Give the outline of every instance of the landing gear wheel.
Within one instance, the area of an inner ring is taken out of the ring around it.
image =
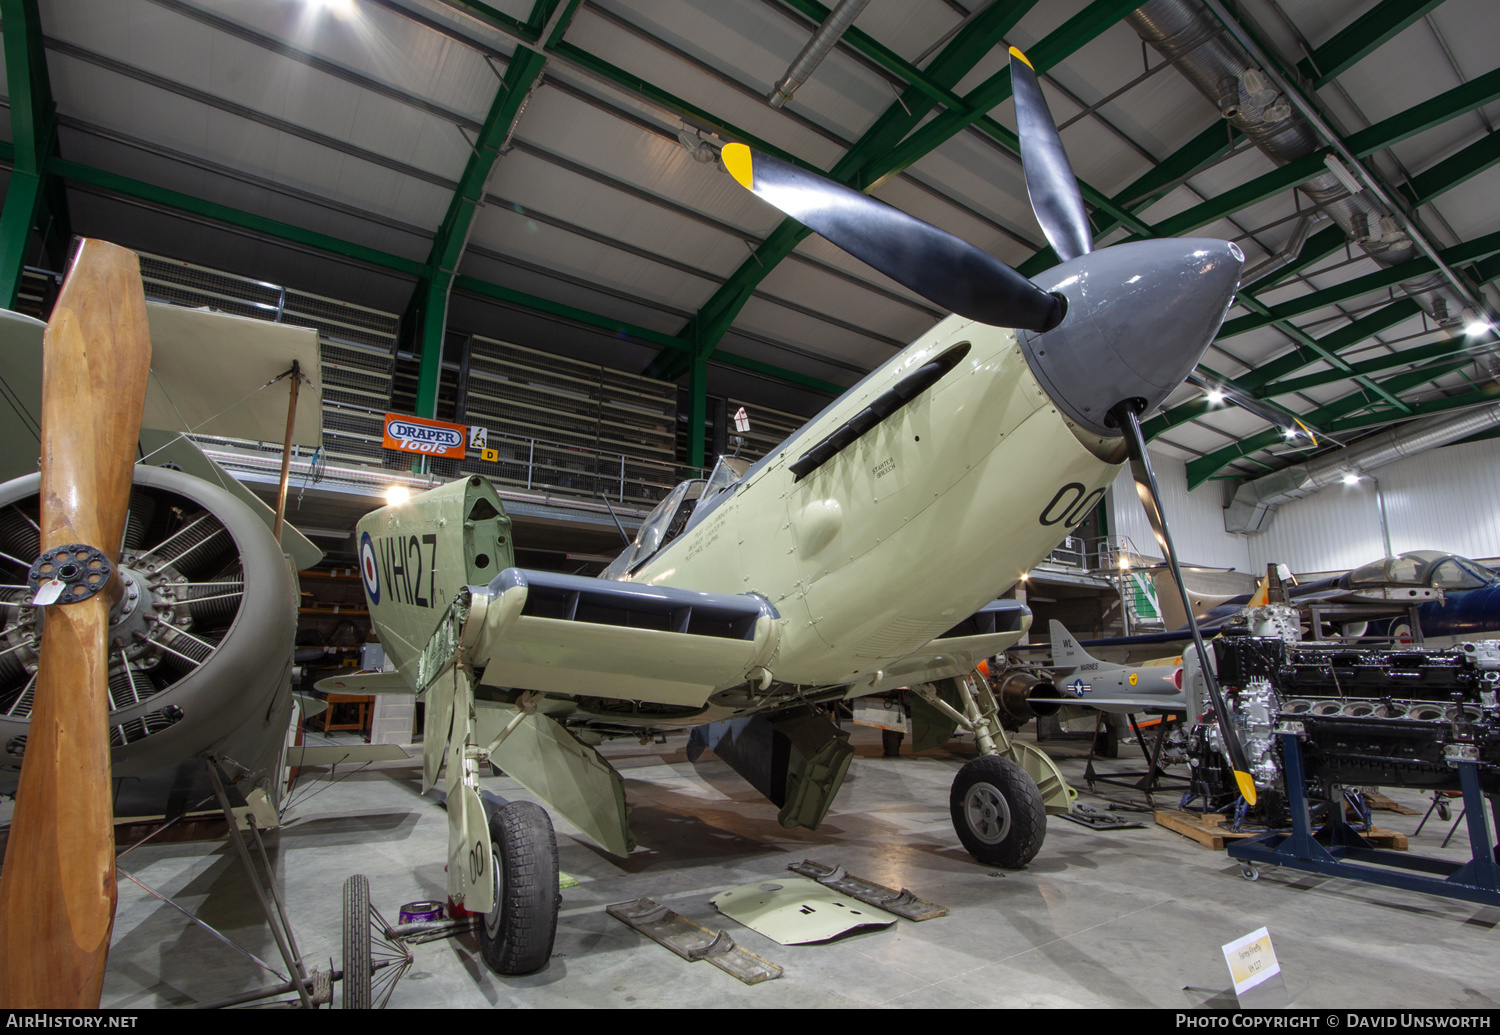
[[[897,730],[882,729],[882,735],[883,757],[898,757],[900,753],[900,748],[904,738],[904,732]]]
[[[369,917],[369,886],[367,877],[357,874],[348,878],[344,886],[342,1007],[348,1009],[372,1009],[372,995],[371,935]]]
[[[480,934],[483,959],[492,970],[503,975],[521,975],[535,972],[547,966],[553,946],[560,902],[557,847],[553,828],[546,810],[530,802],[510,802],[494,812],[489,821],[495,888],[495,909],[484,916]]]
[[[966,763],[956,776],[950,792],[950,812],[955,829],[966,850],[979,862],[1006,868],[1022,868],[1037,854],[1045,837],[1046,817],[1044,801],[1035,783],[1020,766],[1008,759],[995,755],[982,755]]]

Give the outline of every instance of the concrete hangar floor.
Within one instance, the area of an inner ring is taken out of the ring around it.
[[[1227,857],[1155,825],[1097,832],[1053,816],[1041,854],[1023,871],[997,871],[975,862],[959,845],[948,816],[949,783],[971,749],[959,742],[918,756],[882,757],[879,730],[854,727],[855,757],[842,792],[818,832],[783,830],[772,807],[720,761],[686,762],[684,736],[648,746],[617,740],[603,749],[624,776],[639,848],[625,861],[605,854],[557,822],[561,870],[580,882],[564,892],[553,958],[544,972],[503,979],[486,969],[473,934],[414,945],[415,965],[394,988],[390,1008],[582,1007],[587,1008],[748,1007],[1150,1007],[1180,1009],[1233,1005],[1220,945],[1263,926],[1269,927],[1294,1007],[1500,1008],[1500,980],[1494,967],[1499,909],[1284,870],[1267,870],[1252,884]],[[297,940],[311,964],[340,966],[343,882],[353,872],[369,876],[372,902],[393,923],[402,902],[443,897],[447,822],[437,801],[420,796],[420,749],[412,760],[302,778],[285,826],[268,843]],[[193,1004],[270,983],[265,972],[123,878],[102,1005],[123,1009]],[[811,858],[949,907],[949,916],[853,933],[820,945],[782,946],[721,915],[708,900],[724,888],[787,875],[786,865]],[[280,959],[233,849],[224,840],[137,847],[120,865],[274,966]],[[605,913],[605,906],[647,896],[705,927],[728,930],[740,945],[785,968],[782,978],[749,987],[705,962],[688,963]],[[1429,855],[1466,858],[1462,828],[1447,851],[1438,847],[1450,825],[1433,817],[1410,849]],[[1044,745],[1082,791],[1085,744],[1050,740]],[[1378,825],[1411,835],[1421,817],[1379,812]],[[485,788],[507,799],[529,797],[511,779],[492,777]],[[1397,801],[1425,811],[1422,795],[1385,789]],[[1111,800],[1144,803],[1138,792],[1109,789]],[[1079,801],[1104,809],[1105,800],[1084,790]]]

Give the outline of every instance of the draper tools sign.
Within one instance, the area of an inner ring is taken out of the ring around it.
[[[387,413],[385,417],[383,444],[385,448],[434,456],[462,459],[466,454],[467,426],[416,417]]]

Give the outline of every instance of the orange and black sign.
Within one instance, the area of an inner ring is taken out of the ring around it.
[[[433,456],[462,459],[466,454],[467,426],[427,419],[388,413],[385,416],[383,444],[385,448]]]

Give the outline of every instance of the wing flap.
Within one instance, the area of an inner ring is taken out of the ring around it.
[[[316,682],[313,687],[321,693],[359,696],[382,695],[411,695],[415,692],[399,672],[373,672],[352,672],[346,675],[329,676]]]
[[[629,831],[622,777],[595,749],[581,742],[555,721],[539,713],[530,714],[491,754],[489,760],[611,854],[625,857],[636,845]],[[475,702],[477,741],[487,743],[517,715],[516,706],[481,700]]]
[[[979,661],[999,654],[1015,645],[1030,628],[1032,615],[1028,608],[1018,601],[1001,599],[992,602],[946,632],[888,667],[873,685],[859,686],[850,697],[963,675],[975,668]]]

